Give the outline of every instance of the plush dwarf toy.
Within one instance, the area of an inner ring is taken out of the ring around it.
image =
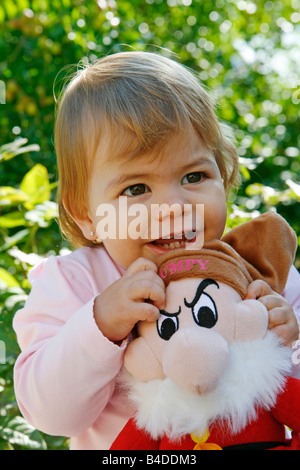
[[[110,449],[174,450],[219,449],[295,449],[300,447],[297,435],[300,430],[300,381],[286,376],[291,362],[289,349],[282,346],[275,334],[268,330],[268,312],[262,303],[257,300],[244,300],[249,283],[256,279],[265,279],[277,293],[282,293],[295,254],[296,244],[295,234],[280,216],[269,213],[232,230],[223,240],[207,243],[199,251],[177,250],[175,258],[171,253],[163,257],[159,265],[159,274],[166,284],[166,305],[157,323],[141,322],[137,327],[139,336],[130,343],[125,354],[126,389],[136,408],[136,413],[125,426]],[[286,438],[285,424],[294,431],[290,440]]]

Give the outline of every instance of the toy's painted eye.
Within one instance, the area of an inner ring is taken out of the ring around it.
[[[207,293],[202,293],[199,299],[192,308],[192,313],[195,321],[199,326],[207,328],[212,328],[216,323],[218,318],[217,311],[215,304],[211,297]]]
[[[181,309],[180,307],[179,311],[175,314],[170,314],[167,312],[162,310],[160,316],[160,317],[157,321],[157,330],[160,337],[165,340],[168,341],[177,330],[178,330],[179,326],[178,314],[180,313]]]

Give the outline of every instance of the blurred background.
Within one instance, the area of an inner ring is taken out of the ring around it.
[[[66,252],[72,249],[58,231],[56,202],[57,173],[53,140],[55,101],[67,75],[75,71],[78,63],[90,63],[107,54],[125,50],[146,50],[171,57],[195,70],[200,80],[216,99],[218,117],[233,128],[237,143],[243,180],[241,188],[229,198],[228,229],[272,208],[285,217],[300,236],[300,0],[218,0],[211,2],[200,0],[133,0],[129,1],[99,0],[2,0],[0,6],[0,449],[67,449],[68,441],[62,437],[48,436],[32,428],[19,414],[13,391],[12,371],[14,362],[19,352],[11,324],[14,313],[24,303],[30,288],[26,277],[32,266],[43,257]],[[295,265],[300,268],[299,249]]]

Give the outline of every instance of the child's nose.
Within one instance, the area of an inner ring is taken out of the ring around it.
[[[185,215],[192,213],[192,205],[183,198],[175,191],[169,191],[162,200],[162,201],[154,205],[152,213],[156,219],[160,222],[167,218],[175,219],[179,217],[181,218]]]
[[[158,205],[157,210],[154,210],[154,217],[160,222],[167,218],[175,219],[182,216],[184,211],[182,204],[178,203],[169,204],[167,203],[163,203]]]

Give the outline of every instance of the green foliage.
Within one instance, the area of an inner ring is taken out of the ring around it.
[[[46,255],[47,243],[39,244],[38,231],[42,229],[47,241],[56,230],[55,220],[57,216],[57,205],[51,200],[51,189],[55,186],[50,184],[47,170],[42,164],[36,164],[26,173],[18,187],[8,186],[0,187],[0,300],[0,402],[0,450],[7,449],[22,449],[41,450],[55,448],[67,448],[66,438],[46,436],[29,425],[24,418],[20,416],[14,394],[13,383],[13,366],[20,351],[11,325],[14,314],[23,304],[27,297],[30,287],[27,277],[32,266],[43,258],[38,253],[38,246],[41,253]],[[38,145],[26,145],[27,139],[19,139],[0,148],[0,154],[5,161],[9,160],[29,151],[39,151]]]
[[[232,194],[228,206],[228,228],[232,227],[264,211],[274,208],[286,218],[296,231],[300,234],[300,157],[299,148],[300,84],[299,53],[300,31],[300,0],[217,0],[213,3],[202,0],[59,0],[1,0],[0,9],[0,302],[0,449],[66,449],[67,441],[63,438],[47,436],[33,429],[19,414],[13,390],[12,368],[19,351],[11,324],[14,313],[23,305],[30,288],[27,279],[28,273],[37,260],[69,247],[58,232],[55,196],[57,179],[53,135],[55,97],[60,93],[67,75],[76,69],[79,61],[83,64],[90,63],[108,53],[131,49],[154,51],[174,58],[196,71],[200,79],[216,98],[218,116],[233,127],[239,152],[243,182],[238,194]],[[298,257],[295,265],[300,266]]]

